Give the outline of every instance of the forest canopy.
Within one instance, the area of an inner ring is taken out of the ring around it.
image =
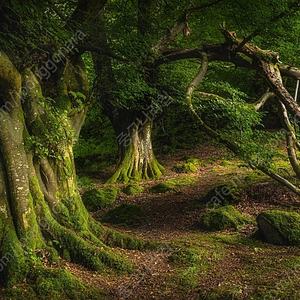
[[[89,289],[68,272],[49,268],[48,264],[59,263],[60,258],[79,264],[100,273],[116,270],[120,272],[133,272],[135,268],[119,248],[134,250],[154,250],[158,243],[137,238],[102,224],[87,209],[88,205],[96,211],[99,206],[92,201],[98,197],[104,209],[116,200],[119,185],[160,179],[169,170],[155,157],[160,150],[167,153],[196,146],[201,139],[214,140],[220,148],[224,147],[249,168],[261,172],[287,188],[296,195],[300,195],[299,129],[300,107],[298,102],[300,71],[299,39],[300,21],[300,2],[291,0],[237,0],[176,1],[162,0],[76,0],[72,1],[56,0],[0,0],[0,237],[0,253],[6,264],[0,264],[0,275],[7,299],[18,297],[40,299],[43,280],[53,289],[53,300],[61,293],[65,284],[68,288],[62,299],[85,299],[87,290],[89,299],[100,299],[100,295]],[[96,159],[99,168],[93,171],[100,172],[106,159],[116,166],[111,169],[103,191],[89,190],[90,197],[81,197],[80,185],[77,181],[77,172]],[[183,166],[176,169],[187,173],[196,168],[190,160]],[[187,183],[170,183],[172,192]],[[267,129],[270,116],[275,117],[275,125]],[[123,211],[132,210],[142,215],[141,211],[125,205]],[[141,192],[137,187],[131,187],[130,192]],[[135,222],[144,219],[139,215]],[[56,286],[56,277],[61,283]]]

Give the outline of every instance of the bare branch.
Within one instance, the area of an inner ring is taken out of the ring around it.
[[[265,104],[268,99],[276,97],[276,94],[272,92],[268,92],[264,94],[259,98],[259,100],[258,101],[252,104],[253,108],[257,111]]]
[[[188,86],[186,96],[186,100],[188,103],[190,112],[191,112],[198,122],[202,131],[206,132],[209,136],[215,139],[219,142],[224,145],[230,150],[237,155],[240,155],[242,150],[239,144],[237,144],[228,140],[216,131],[211,128],[207,125],[205,123],[199,115],[195,110],[193,106],[191,98],[195,88],[199,83],[205,74],[207,69],[209,60],[206,53],[202,53],[202,64],[200,70]],[[282,184],[296,194],[300,196],[300,190],[294,185],[289,181],[278,174],[273,172],[261,165],[257,165],[250,161],[249,166],[254,169],[258,169],[273,179]]]
[[[287,66],[279,66],[279,69],[282,76],[284,76],[292,78],[298,80],[300,80],[300,69],[295,67]]]
[[[152,49],[152,51],[157,52],[161,52],[167,49],[167,48],[175,39],[181,31],[185,28],[187,20],[187,14],[185,11],[181,17],[173,24],[172,28],[167,30],[165,34],[160,38],[156,44]]]
[[[298,161],[297,156],[295,152],[295,145],[299,151],[300,149],[300,144],[298,140],[293,127],[290,122],[288,113],[286,108],[284,104],[280,101],[279,105],[280,107],[279,113],[280,119],[285,131],[286,135],[288,152],[289,154],[289,158]],[[300,178],[297,173],[299,171],[299,176],[300,175],[300,166],[298,171],[297,171],[295,169],[295,173],[297,174],[298,178]],[[296,163],[295,162],[291,162],[292,166]],[[292,152],[290,154],[289,150],[290,151]]]
[[[294,98],[297,103],[298,96],[299,86],[299,80],[297,80],[295,92]]]
[[[188,87],[186,93],[186,99],[189,105],[193,105],[191,103],[192,95],[195,89],[199,84],[201,80],[202,80],[206,73],[208,68],[209,61],[208,57],[206,53],[202,53],[202,63],[200,68],[197,74],[191,82]]]
[[[260,167],[254,167],[252,168],[257,169],[261,171],[265,174],[278,182],[289,189],[290,190],[297,195],[300,196],[300,190],[288,180],[279,175],[280,174],[274,173],[269,171],[264,168]]]
[[[168,47],[183,30],[185,37],[189,36],[190,34],[190,29],[188,24],[187,21],[190,15],[195,12],[214,5],[222,1],[223,0],[217,0],[197,7],[191,2],[191,3],[188,9],[182,13],[182,14],[173,25],[171,29],[168,29],[164,35],[160,38],[156,44],[152,49],[152,51],[157,52],[161,52],[165,51]]]

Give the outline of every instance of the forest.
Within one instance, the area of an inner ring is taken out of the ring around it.
[[[0,299],[62,300],[159,299],[243,300],[300,299],[300,38],[300,0],[92,0],[0,0]]]

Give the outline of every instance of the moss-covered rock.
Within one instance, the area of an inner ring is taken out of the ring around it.
[[[260,233],[265,241],[272,244],[279,245],[287,245],[300,246],[300,214],[293,212],[289,212],[274,210],[270,211],[266,211],[261,213],[257,216],[257,221]]]
[[[200,160],[196,158],[190,158],[186,160],[186,163],[191,163],[197,167],[206,165]]]
[[[209,191],[205,196],[200,199],[200,204],[205,204],[207,208],[215,208],[219,206],[229,205],[230,204],[234,204],[238,202],[238,191],[230,184],[225,184],[217,186]]]
[[[82,200],[88,211],[94,212],[100,208],[104,208],[108,206],[114,202],[119,191],[117,187],[112,186],[108,188],[103,190],[95,189],[90,190],[85,192],[82,196]]]
[[[111,210],[110,210],[103,216],[102,221],[105,222],[113,224],[124,224],[132,226],[135,225],[139,225],[143,224],[146,220],[146,218],[142,211],[140,207],[135,205],[129,204],[123,204]]]
[[[153,186],[151,190],[155,193],[164,193],[170,191],[174,191],[188,185],[190,185],[196,182],[197,181],[193,178],[185,177],[181,178],[170,180],[164,182],[161,182]]]
[[[197,170],[197,168],[193,163],[189,162],[190,163],[186,163],[182,165],[176,165],[171,169],[174,171],[178,173],[195,173]]]
[[[136,195],[141,193],[142,191],[143,193],[144,188],[138,185],[132,184],[130,184],[126,186],[123,191],[124,191],[125,194],[130,195]]]
[[[223,162],[222,161],[220,165],[226,167],[226,166],[230,166],[233,165],[233,162],[225,160]]]
[[[209,211],[203,214],[200,219],[200,227],[207,231],[217,231],[230,228],[238,229],[245,223],[249,223],[251,220],[245,217],[238,211],[234,207],[229,205],[230,206],[225,206],[215,209]]]

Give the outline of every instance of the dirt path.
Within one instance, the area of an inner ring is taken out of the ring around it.
[[[168,171],[160,181],[140,183],[146,187],[145,192],[138,196],[128,196],[121,193],[114,205],[129,203],[139,205],[148,218],[149,222],[142,226],[130,228],[121,226],[114,226],[120,231],[151,241],[155,240],[164,243],[160,250],[145,252],[119,249],[136,265],[137,273],[129,275],[118,276],[114,275],[100,275],[73,264],[66,264],[67,268],[84,281],[101,287],[109,293],[108,299],[264,299],[280,299],[273,297],[279,286],[284,299],[299,299],[293,290],[300,286],[300,281],[295,279],[300,272],[294,268],[300,252],[297,248],[283,247],[278,247],[266,244],[251,238],[256,229],[255,225],[249,225],[238,231],[224,231],[216,233],[206,233],[198,229],[198,222],[201,214],[207,210],[204,205],[199,205],[199,201],[213,186],[230,182],[236,184],[247,181],[253,171],[243,166],[242,162],[227,163],[228,153],[208,144],[185,154],[191,157],[195,157],[206,163],[198,169],[196,174],[182,176],[193,176],[198,180],[195,184],[174,192],[159,194],[150,193],[150,187],[158,182],[179,177],[170,169],[176,164],[184,163],[182,154],[166,156],[161,159]],[[263,181],[249,188],[241,194],[239,204],[235,207],[245,215],[255,218],[259,212],[269,209],[284,209],[292,206],[297,211],[300,206],[299,198],[282,188],[262,177]],[[289,298],[291,281],[293,281],[292,288],[293,298]],[[197,253],[194,261],[185,257]],[[96,219],[105,211],[101,211],[95,214]]]

